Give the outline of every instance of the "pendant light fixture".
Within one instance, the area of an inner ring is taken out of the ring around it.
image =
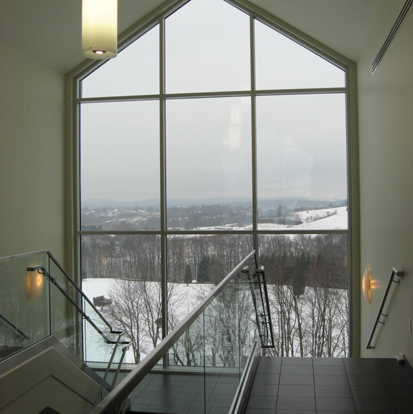
[[[83,56],[93,59],[108,59],[116,57],[117,53],[117,37],[118,7],[117,0],[82,0],[82,52]]]

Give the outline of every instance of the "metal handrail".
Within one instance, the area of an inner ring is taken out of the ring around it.
[[[116,334],[123,334],[123,331],[114,330],[110,324],[107,320],[102,314],[95,306],[93,303],[84,293],[66,272],[53,255],[49,250],[42,250],[16,255],[0,258],[0,262],[12,259],[19,259],[32,256],[36,254],[46,254],[58,268],[65,277],[66,279],[92,308],[99,316],[103,322],[107,325],[111,333]]]
[[[393,282],[400,285],[400,280],[403,279],[406,274],[404,271],[398,271],[394,268],[393,267],[392,271],[381,305],[379,311],[373,328],[368,342],[366,348],[367,349],[375,349],[375,346],[372,346],[371,343],[373,339],[376,329],[379,323],[383,325],[384,325],[384,321],[380,320],[381,316],[386,317],[389,315],[387,314],[383,314],[383,309],[389,292]],[[399,278],[398,280],[394,280],[395,275],[396,276],[400,277]]]
[[[42,265],[35,266],[29,267],[28,266],[27,271],[36,271],[40,274],[46,277],[49,281],[55,285],[58,289],[75,308],[87,322],[89,322],[94,329],[103,337],[106,343],[111,344],[116,344],[123,333],[122,331],[111,331],[111,333],[118,334],[119,336],[117,341],[110,340],[103,332],[91,319],[83,310],[67,293]],[[87,298],[81,290],[80,292],[83,298]],[[122,342],[122,344],[129,344],[129,342],[127,341]],[[93,305],[94,310],[98,310]]]
[[[110,324],[102,314],[84,293],[70,277],[54,257],[49,250],[48,252],[47,250],[47,255],[51,258],[54,263],[59,269],[69,282],[86,301],[99,316],[102,320],[108,327],[109,328],[111,333],[116,334],[123,334],[123,331],[120,331],[114,330]]]
[[[19,332],[19,334],[23,336],[27,339],[29,339],[29,337],[16,326],[5,317],[4,316],[0,314],[0,318],[2,319],[9,325],[18,332]]]
[[[254,249],[223,279],[213,291],[209,293],[201,303],[196,306],[194,310],[181,321],[177,325],[174,330],[167,335],[138,366],[134,368],[126,378],[93,409],[89,414],[101,414],[111,412],[117,409],[136,387],[140,382],[150,371],[197,318],[213,300],[243,267],[249,259],[255,255]]]

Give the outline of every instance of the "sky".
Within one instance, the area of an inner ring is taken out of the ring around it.
[[[82,83],[82,97],[152,95],[152,99],[143,101],[85,103],[81,105],[81,195],[83,199],[143,200],[160,197],[160,160],[159,45],[159,30],[156,26],[113,59],[87,77]],[[257,178],[259,198],[290,196],[318,198],[347,198],[345,94],[315,95],[257,96]],[[234,97],[195,98],[177,99],[169,96],[165,104],[166,168],[167,197],[175,198],[252,197],[252,99],[247,95]],[[193,0],[166,19],[166,94],[231,91],[248,91],[251,87],[249,16],[221,0]],[[255,21],[256,86],[257,90],[338,87],[344,87],[344,72],[330,63],[260,22]]]

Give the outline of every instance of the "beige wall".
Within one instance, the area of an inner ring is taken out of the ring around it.
[[[0,41],[0,229],[0,257],[37,250],[48,249],[62,262],[64,257],[63,154],[64,76],[29,58]]]
[[[361,350],[363,356],[392,357],[404,353],[413,364],[413,334],[408,329],[409,318],[413,316],[413,193],[412,189],[413,175],[413,52],[412,48],[413,30],[413,12],[410,13],[385,55],[375,74],[371,75],[371,65],[404,4],[404,0],[396,0],[384,3],[358,65],[359,100],[360,157],[361,237],[361,270],[370,265],[372,270],[375,287],[373,291],[373,303],[369,306],[362,298],[361,315]],[[373,342],[377,349],[369,351],[365,349],[393,266],[408,273],[400,287],[394,284],[393,293],[388,300],[388,317],[384,326],[379,325],[378,333]]]

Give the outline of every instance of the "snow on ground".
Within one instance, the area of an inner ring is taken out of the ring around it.
[[[173,304],[175,323],[181,320],[191,312],[200,301],[204,297],[216,286],[208,284],[181,284],[169,283],[172,294],[169,301]],[[84,332],[85,338],[85,360],[90,361],[109,361],[113,346],[105,344],[102,338],[91,325],[85,322],[85,328]],[[118,279],[102,278],[93,278],[83,280],[82,285],[82,290],[93,304],[93,298],[100,296],[109,297],[109,292]],[[84,307],[86,313],[100,329],[106,332],[106,326],[89,306]],[[131,347],[127,352],[125,358],[125,363],[134,363],[134,359]],[[149,290],[155,290],[157,282],[146,282]],[[146,345],[146,349],[150,351],[152,347],[149,340]],[[142,358],[146,356],[146,352],[142,352]],[[117,326],[111,326],[116,330]]]

